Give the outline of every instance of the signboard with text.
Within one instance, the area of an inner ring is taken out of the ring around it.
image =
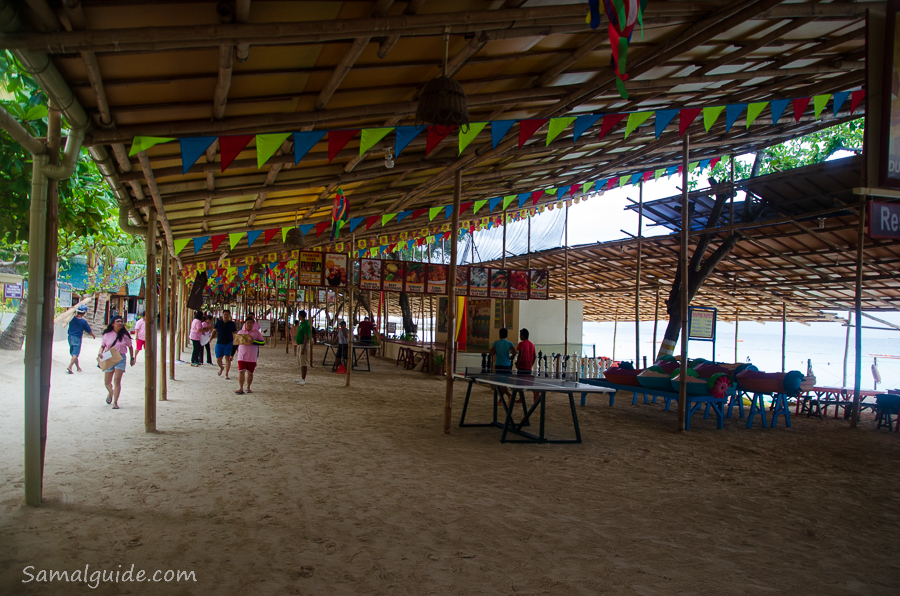
[[[869,202],[868,227],[868,233],[871,238],[900,238],[900,204],[891,203]]]
[[[717,309],[706,307],[701,307],[689,306],[689,315],[688,338],[691,339],[713,341],[715,340],[715,336]]]

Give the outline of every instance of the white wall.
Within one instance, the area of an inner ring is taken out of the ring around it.
[[[564,343],[565,300],[530,300],[519,302],[516,337],[520,328],[528,328],[530,336],[530,340],[538,346]],[[583,340],[583,302],[569,300],[568,318],[568,344],[573,345],[580,345]]]

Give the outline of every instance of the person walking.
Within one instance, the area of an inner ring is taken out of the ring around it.
[[[253,343],[249,345],[242,344],[238,346],[237,356],[238,360],[239,382],[239,388],[235,393],[241,395],[247,393],[252,393],[251,388],[258,359],[258,349],[259,344],[264,344],[264,339],[261,333],[257,330],[253,329],[255,320],[248,318],[244,323],[243,329],[240,330],[237,335],[249,335]],[[246,372],[247,387],[244,391],[245,374]]]
[[[221,376],[224,371],[226,381],[230,379],[229,375],[232,359],[233,337],[237,330],[236,324],[232,319],[230,310],[224,310],[221,318],[216,321],[213,336],[217,340],[215,349],[216,359],[219,369],[218,375]]]
[[[349,346],[349,331],[346,322],[342,320],[339,323],[338,327],[334,332],[334,340],[337,346],[335,362],[333,368],[333,372],[337,372],[343,364],[344,366],[347,361],[347,353]]]
[[[106,350],[116,350],[121,357],[118,363],[105,371],[105,385],[108,391],[108,395],[106,399],[107,404],[113,403],[113,409],[119,409],[118,402],[121,390],[121,380],[126,370],[126,351],[128,352],[130,364],[133,368],[135,361],[132,344],[132,337],[125,327],[123,319],[117,316],[104,330],[101,340],[101,347],[98,356],[98,362]]]
[[[145,313],[140,313],[140,317],[135,324],[134,331],[134,336],[136,345],[135,354],[135,359],[145,345],[146,329]]]
[[[361,345],[372,345],[372,341],[374,326],[369,317],[365,317],[363,321],[358,324],[358,333]]]
[[[299,321],[296,334],[294,338],[298,362],[301,370],[301,378],[294,381],[300,385],[305,385],[309,362],[309,343],[311,339],[311,327],[305,310],[299,310]]]
[[[189,332],[189,338],[193,345],[191,360],[191,367],[202,366],[202,355],[203,347],[201,341],[203,332],[207,326],[204,320],[204,316],[200,311],[196,311]]]
[[[529,331],[525,328],[520,330],[519,337],[520,341],[515,349],[516,355],[515,359],[516,373],[520,375],[532,375],[536,357],[536,349],[533,343],[529,339]],[[540,396],[539,392],[533,392],[533,401],[537,402]]]
[[[87,307],[83,305],[77,307],[75,316],[69,323],[67,335],[71,358],[67,370],[67,374],[73,374],[71,366],[75,365],[78,372],[82,372],[79,361],[83,334],[88,333],[94,340],[96,338],[92,331],[90,326],[84,318],[87,311]]]
[[[201,344],[205,347],[206,357],[206,364],[213,365],[211,353],[211,339],[215,321],[213,315],[207,315],[204,319],[204,331],[201,335]],[[203,359],[201,353],[201,364]]]

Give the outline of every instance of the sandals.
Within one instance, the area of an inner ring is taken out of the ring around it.
[[[67,369],[67,374],[75,374],[69,369]]]
[[[252,390],[250,390],[249,388],[244,392],[248,394],[253,393]]]
[[[106,403],[109,404],[113,403],[112,402],[112,396],[110,395],[108,395],[106,399]]]
[[[112,409],[120,409],[118,405],[114,405],[113,404]]]
[[[239,389],[240,390],[235,391],[235,394],[242,395],[245,393],[244,391]]]

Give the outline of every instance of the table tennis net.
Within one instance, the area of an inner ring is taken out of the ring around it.
[[[579,375],[577,371],[554,372],[541,372],[540,374],[529,371],[513,371],[510,373],[497,373],[491,370],[478,367],[466,367],[465,372],[465,377],[484,378],[499,378],[503,377],[533,379],[541,382],[546,381],[552,384],[555,382],[565,383],[566,382],[578,383],[579,379]]]

